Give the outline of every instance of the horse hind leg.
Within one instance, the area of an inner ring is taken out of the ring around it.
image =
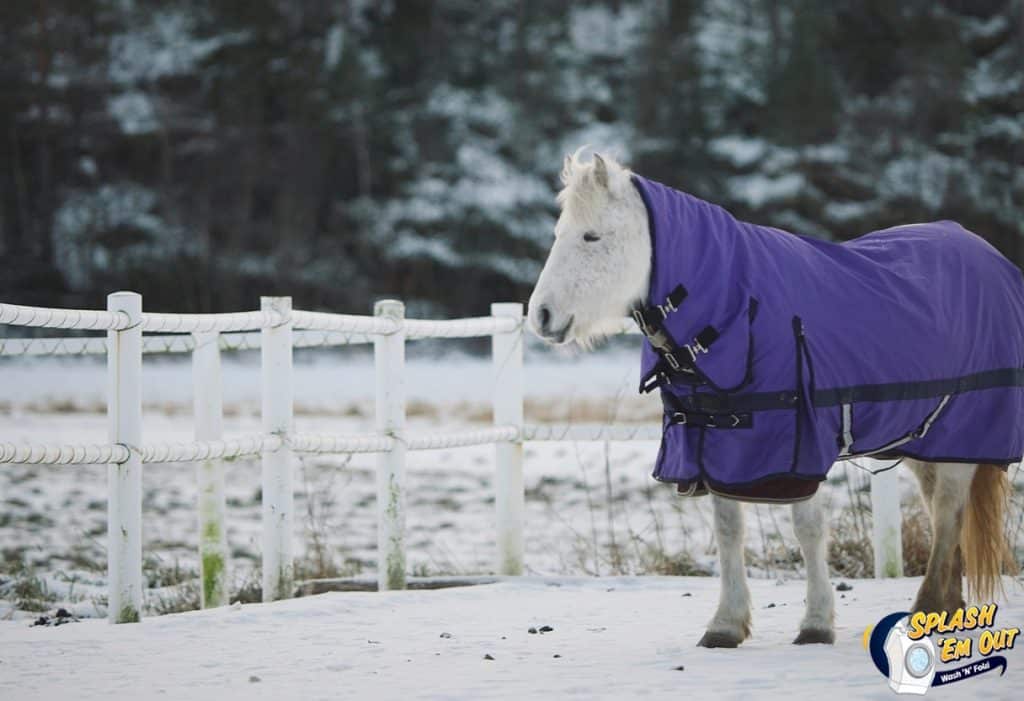
[[[960,546],[963,518],[977,466],[972,464],[952,463],[926,463],[913,461],[909,464],[919,479],[923,496],[931,517],[932,541],[925,575],[912,608],[913,611],[939,611],[956,609],[964,604],[962,592],[962,556]]]
[[[798,645],[818,643],[833,644],[835,639],[834,630],[834,598],[828,574],[827,551],[828,530],[823,491],[819,490],[812,498],[794,503],[792,507],[794,530],[802,551],[806,567],[807,581],[806,612],[800,626],[799,634],[793,642]]]
[[[906,463],[915,475],[919,484],[922,500],[934,531],[934,520],[933,499],[935,495],[935,488],[938,478],[935,464],[911,459],[907,459]],[[946,590],[943,599],[948,602],[956,602],[955,607],[960,607],[965,604],[963,595],[962,578],[959,574],[963,572],[962,546],[961,539],[957,539],[954,549],[951,573],[946,582]],[[971,465],[956,464],[955,468],[971,470]],[[963,518],[961,517],[960,533],[962,534],[963,524]],[[939,509],[943,508],[940,504]]]
[[[750,598],[744,562],[744,529],[741,502],[712,495],[714,522],[721,572],[721,590],[718,608],[698,645],[711,648],[721,647],[734,648],[749,636],[751,627]]]

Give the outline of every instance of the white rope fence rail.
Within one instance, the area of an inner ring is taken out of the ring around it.
[[[469,430],[449,433],[432,434],[412,434],[406,438],[406,447],[411,450],[429,450],[509,442],[517,440],[519,432],[515,426],[505,426],[486,429]]]
[[[385,435],[341,435],[296,433],[284,438],[270,434],[256,434],[209,441],[144,444],[139,451],[143,463],[183,463],[254,456],[281,448],[286,443],[293,451],[301,453],[332,453],[339,454],[384,453],[392,449],[395,439]],[[439,433],[414,433],[405,436],[404,443],[407,450],[433,450],[523,441],[621,441],[656,440],[660,438],[660,428],[647,426],[565,424],[561,425],[526,425],[521,432],[513,425]],[[53,465],[123,463],[128,459],[129,450],[126,446],[113,444],[69,444],[61,445],[0,443],[0,463],[41,464]]]
[[[89,338],[0,338],[0,357],[29,356],[52,356],[103,355],[108,351],[107,338],[93,337]],[[373,337],[365,334],[315,331],[299,331],[294,334],[293,348],[310,348],[369,344],[373,342]],[[196,349],[196,342],[191,334],[175,335],[151,335],[143,337],[143,352],[147,354],[174,353],[189,353]],[[256,350],[260,349],[260,332],[233,332],[220,334],[218,341],[220,349],[229,351]]]
[[[143,314],[143,331],[160,331],[166,334],[143,336],[143,354],[191,353],[196,346],[192,333],[220,332],[218,342],[221,350],[256,350],[260,348],[260,331],[238,331],[277,325],[282,320],[279,315],[260,312],[247,312],[236,314],[195,315],[197,319],[190,321],[181,315]],[[390,320],[382,321],[376,318],[308,312],[293,312],[292,319],[298,318],[307,326],[294,332],[293,348],[309,348],[372,344],[375,336],[395,334],[399,326]],[[0,357],[100,355],[107,353],[107,339],[102,337],[82,337],[78,338],[0,338]],[[405,330],[407,339],[484,337],[515,330],[515,321],[482,317],[456,320],[407,320],[401,325]]]
[[[77,464],[84,465],[90,464],[123,463],[128,459],[129,451],[125,446],[119,445],[101,444],[92,445],[86,444],[72,445],[31,444],[0,443],[0,463],[63,465]]]
[[[108,464],[108,503],[109,617],[112,622],[138,621],[142,604],[141,508],[143,463],[199,463],[202,606],[227,604],[224,571],[207,571],[207,562],[227,562],[231,556],[225,535],[224,460],[257,456],[261,459],[263,600],[291,597],[294,588],[293,527],[295,454],[377,454],[378,584],[380,590],[405,587],[405,452],[495,445],[496,572],[505,575],[523,574],[525,505],[523,442],[530,441],[658,441],[662,433],[660,425],[524,424],[524,324],[522,304],[491,304],[491,316],[448,320],[404,319],[404,305],[392,299],[376,303],[373,317],[292,310],[290,298],[262,298],[260,311],[219,314],[143,313],[139,294],[120,292],[109,295],[107,311],[40,308],[0,303],[0,325],[108,332],[106,337],[0,339],[0,357],[51,355],[107,355],[108,369],[108,409],[110,431],[105,444],[25,444],[0,441],[0,463],[65,465]],[[491,337],[493,426],[445,432],[406,432],[405,341],[417,339]],[[300,433],[293,429],[293,349],[374,343],[377,423],[373,434],[353,435]],[[192,353],[196,429],[194,442],[142,442],[141,368],[144,353]],[[224,438],[220,350],[261,350],[262,432]],[[875,500],[875,491],[896,490],[876,477],[871,487],[875,513],[876,576],[897,576],[903,571],[898,500]],[[639,334],[631,319],[609,328],[610,334]],[[891,481],[894,473],[880,473]]]
[[[401,323],[385,318],[303,311],[291,311],[291,323],[295,329],[307,329],[376,335],[388,335],[396,333],[401,329]]]
[[[108,346],[106,337],[81,337],[72,338],[0,338],[0,357],[101,355],[106,354]],[[367,334],[313,330],[302,330],[294,333],[293,348],[310,348],[373,344],[373,336]],[[172,335],[147,335],[143,337],[143,354],[190,353],[196,349],[195,337],[190,334]],[[261,332],[221,332],[218,341],[220,349],[229,351],[258,350],[260,345]]]
[[[160,443],[143,445],[138,451],[143,463],[198,462],[215,459],[225,459],[258,455],[267,450],[273,450],[281,446],[281,437],[257,434],[221,440],[174,443]],[[127,462],[131,453],[127,446],[118,444],[69,444],[65,445],[0,443],[0,463],[61,465],[82,464],[121,464]]]
[[[387,436],[351,436],[320,434],[300,434],[289,436],[289,444],[294,451],[308,453],[324,453],[347,454],[388,452],[393,448],[394,439]]]
[[[141,453],[143,463],[199,462],[216,459],[225,459],[260,455],[264,452],[276,450],[282,446],[282,438],[274,435],[255,434],[227,439],[181,443],[162,443],[142,446]]]
[[[0,324],[30,327],[38,327],[87,330],[119,330],[131,326],[131,321],[126,315],[117,312],[33,307],[0,303]]]
[[[499,333],[512,333],[518,328],[519,322],[510,318],[479,317],[453,320],[405,320],[404,325],[407,339],[489,337]]]
[[[184,333],[223,332],[257,330],[281,325],[287,320],[274,311],[255,311],[220,314],[176,314],[142,313],[142,329],[146,332]]]

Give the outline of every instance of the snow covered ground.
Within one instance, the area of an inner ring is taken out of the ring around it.
[[[860,698],[889,698],[891,693],[859,644],[864,627],[909,603],[918,582],[851,580],[855,588],[840,597],[837,646],[796,649],[790,645],[802,612],[802,568],[786,507],[747,506],[747,555],[755,602],[755,637],[737,652],[693,648],[717,600],[717,578],[651,575],[714,574],[717,570],[708,499],[681,499],[648,476],[658,446],[653,442],[600,444],[563,442],[526,445],[526,579],[459,589],[384,593],[334,593],[267,605],[158,616],[196,606],[195,466],[184,464],[148,465],[144,477],[144,549],[147,617],[140,626],[108,626],[102,619],[105,595],[106,467],[4,466],[0,471],[0,699],[291,698],[567,698],[772,697],[815,698],[830,691]],[[408,568],[412,575],[478,575],[493,571],[493,446],[409,453],[408,458]],[[306,456],[297,467],[295,537],[300,577],[372,575],[376,569],[374,456]],[[0,440],[90,442],[105,439],[104,364],[85,359],[0,362]],[[572,359],[547,355],[527,358],[527,418],[536,422],[653,421],[659,416],[657,402],[635,398],[635,354],[616,350]],[[301,357],[296,367],[297,430],[358,434],[373,431],[372,374],[368,355],[319,353]],[[489,362],[468,356],[442,357],[413,353],[408,368],[410,430],[451,430],[488,423]],[[258,583],[260,512],[258,460],[227,462],[228,534],[234,597]],[[191,383],[188,363],[157,358],[144,364],[145,437],[150,440],[191,440]],[[870,529],[870,516],[850,508],[866,500],[867,478],[854,468],[836,467],[829,488],[837,543],[831,559],[853,569],[871,560],[856,544]],[[259,431],[258,367],[250,355],[225,358],[226,433]],[[982,679],[931,694],[987,692],[992,698],[1009,697],[1012,679]],[[38,608],[51,612],[60,605],[87,619],[55,628],[29,626]],[[1024,598],[1016,588],[999,618],[1012,626],[1024,619]],[[545,625],[555,631],[531,635],[526,629]],[[907,479],[902,487],[912,503],[914,487]],[[1011,651],[1010,676],[1019,661]]]
[[[645,577],[641,578],[538,578],[458,589],[377,593],[334,593],[265,605],[257,604],[146,619],[141,624],[114,626],[93,619],[52,628],[0,621],[0,697],[6,701],[187,699],[191,701],[238,699],[635,699],[822,699],[890,699],[895,698],[862,646],[863,631],[884,615],[908,606],[918,580],[858,581],[837,600],[837,643],[833,646],[791,646],[802,610],[803,581],[753,580],[754,637],[736,650],[707,650],[694,647],[717,600],[717,579]],[[1020,645],[1009,651],[1006,676],[987,675],[930,691],[929,698],[1018,699],[1024,672],[1024,653]],[[1012,626],[1024,622],[1024,595],[1016,590],[999,609],[998,622]],[[529,627],[551,626],[552,632],[530,634]]]
[[[699,574],[717,571],[708,499],[681,499],[648,476],[658,447],[655,442],[603,443],[529,443],[525,450],[527,572],[536,575]],[[62,605],[82,616],[103,616],[105,591],[106,467],[5,465],[0,471],[0,618],[28,618],[35,609]],[[416,575],[473,575],[494,571],[493,446],[409,453],[407,537],[409,572]],[[295,547],[301,579],[372,574],[376,568],[375,456],[303,456],[296,473]],[[107,434],[103,412],[104,365],[89,358],[0,362],[0,440],[19,442],[102,442]],[[573,358],[527,353],[527,418],[533,422],[657,421],[657,399],[635,397],[635,350],[617,349]],[[197,600],[197,536],[195,467],[188,464],[157,464],[145,467],[143,519],[147,613],[164,613],[194,607]],[[296,366],[296,429],[309,432],[358,433],[373,432],[372,372],[369,355],[315,351],[301,356]],[[410,431],[451,430],[488,422],[490,362],[471,356],[435,356],[411,348],[408,372]],[[236,597],[259,582],[260,493],[258,460],[246,459],[226,463],[232,591]],[[144,366],[144,439],[189,441],[192,435],[190,369],[186,359],[148,358]],[[786,506],[748,505],[748,562],[754,577],[798,576],[802,567]],[[866,502],[867,475],[853,468],[836,467],[829,479],[838,542],[832,561],[845,558],[844,576],[857,575],[872,558],[859,546],[870,534],[870,517],[849,510],[850,505]],[[252,353],[225,356],[226,434],[259,432],[258,366]],[[905,474],[905,497],[914,503],[914,487]]]

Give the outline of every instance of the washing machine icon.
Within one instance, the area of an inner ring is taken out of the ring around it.
[[[896,693],[924,695],[931,685],[936,669],[936,652],[934,644],[927,637],[912,641],[908,635],[908,618],[904,617],[889,631],[883,647],[889,663],[889,685]]]

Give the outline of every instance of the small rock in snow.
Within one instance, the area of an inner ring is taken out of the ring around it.
[[[681,665],[680,665],[673,668],[674,671],[685,671],[685,666]]]
[[[490,653],[484,655],[483,659],[486,660],[491,661],[495,660],[495,659]]]
[[[692,593],[691,592],[687,592],[680,595],[683,597],[692,597]]]
[[[538,631],[537,630],[535,627],[531,627],[528,629],[528,633],[531,634],[537,634]]]
[[[765,608],[772,608],[776,607],[776,604],[774,602],[770,602]]]
[[[840,582],[836,587],[836,591],[849,591],[853,589],[853,586],[845,582]]]
[[[440,634],[440,638],[447,639],[448,639],[452,638],[452,634],[448,632],[443,632]]]
[[[261,681],[260,677],[256,675],[250,675],[249,679],[247,680],[251,683],[257,683]]]
[[[540,633],[544,633],[553,632],[554,628],[548,625],[545,625],[538,629]]]
[[[37,626],[54,627],[74,622],[79,622],[78,618],[63,608],[59,608],[53,616],[43,615],[39,616],[30,626]]]
[[[555,654],[554,653],[553,658],[561,658],[561,655],[559,654]]]

